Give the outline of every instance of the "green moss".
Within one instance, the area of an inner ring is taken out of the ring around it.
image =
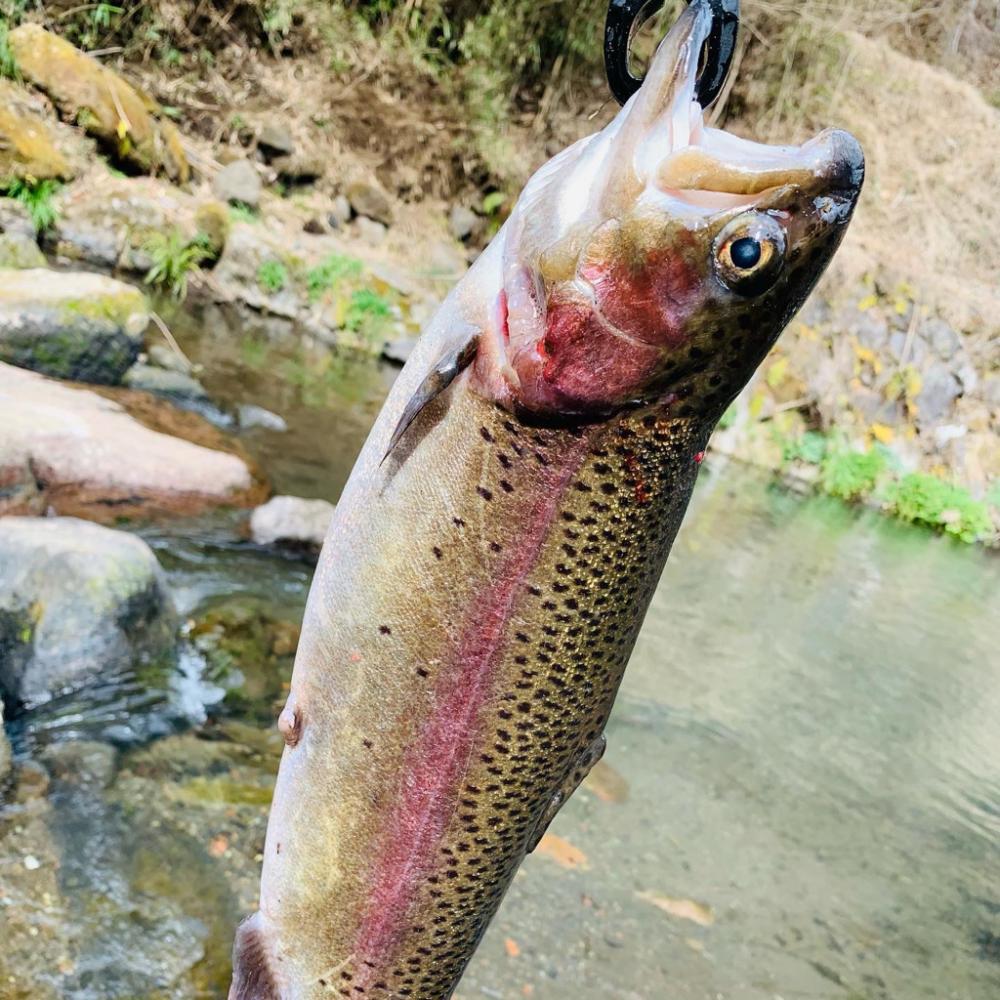
[[[887,506],[899,518],[910,523],[921,524],[949,534],[967,543],[973,543],[992,534],[993,525],[985,502],[974,500],[967,490],[925,473],[910,473],[889,487],[886,493]]]
[[[804,432],[800,437],[782,440],[783,460],[786,462],[795,460],[814,465],[820,465],[826,456],[828,445],[826,436],[818,431],[809,430]]]

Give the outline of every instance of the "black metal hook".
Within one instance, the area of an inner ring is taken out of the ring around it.
[[[613,95],[623,105],[641,86],[642,80],[633,76],[629,68],[631,42],[637,29],[663,7],[664,0],[610,0],[605,29],[605,62],[607,78]],[[734,57],[739,19],[739,0],[691,0],[697,3],[705,3],[710,7],[713,17],[712,29],[705,44],[703,67],[696,86],[696,98],[705,109],[717,98],[723,87]]]

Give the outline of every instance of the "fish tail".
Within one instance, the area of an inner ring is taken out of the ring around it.
[[[258,912],[240,924],[236,935],[233,952],[233,978],[227,1000],[282,1000],[272,970],[260,913]]]

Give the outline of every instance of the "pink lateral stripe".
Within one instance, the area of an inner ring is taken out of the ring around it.
[[[436,848],[454,812],[460,786],[475,744],[477,716],[489,692],[493,671],[507,642],[506,630],[516,599],[539,556],[563,496],[587,452],[589,441],[585,435],[565,451],[558,465],[542,466],[540,478],[529,487],[535,494],[522,522],[526,533],[508,548],[509,553],[497,568],[492,585],[474,603],[450,662],[442,665],[436,689],[435,711],[409,750],[409,770],[398,801],[388,817],[379,859],[373,866],[374,875],[366,913],[357,937],[355,955],[377,968],[362,964],[361,986],[370,985],[405,932],[409,908],[418,885],[437,863]]]

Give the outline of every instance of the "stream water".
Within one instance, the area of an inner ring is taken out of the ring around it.
[[[611,722],[607,758],[556,820],[540,851],[528,860],[461,985],[459,998],[771,1000],[798,998],[870,1000],[995,1000],[1000,986],[1000,558],[823,499],[795,497],[739,464],[709,460],[648,617]],[[28,782],[0,819],[0,997],[130,1000],[224,997],[233,926],[254,905],[266,810],[280,745],[272,726],[312,570],[305,561],[257,550],[243,538],[236,518],[224,516],[143,531],[167,570],[179,609],[190,620],[183,669],[166,701],[154,699],[145,725],[141,699],[17,721],[11,727]],[[334,357],[263,321],[256,330],[215,310],[173,323],[184,348],[204,366],[208,391],[224,408],[249,401],[282,414],[289,432],[248,431],[244,441],[280,491],[335,499],[394,373],[385,366]],[[227,650],[244,684],[219,705],[226,682],[213,672],[205,641],[222,628],[240,636]]]

